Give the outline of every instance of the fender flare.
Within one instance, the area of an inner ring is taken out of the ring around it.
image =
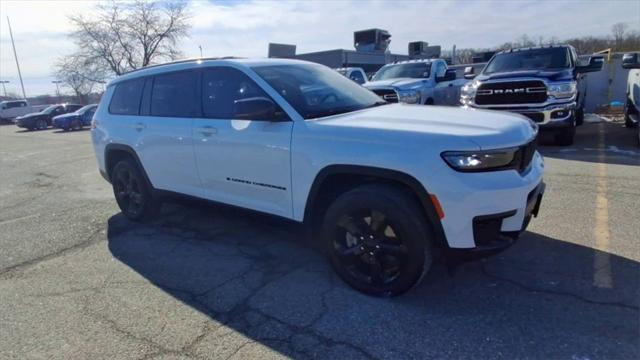
[[[431,200],[430,194],[420,182],[412,176],[406,173],[394,170],[369,166],[353,165],[329,165],[320,170],[316,175],[308,194],[304,214],[304,222],[309,221],[312,217],[313,208],[317,201],[318,194],[323,183],[329,176],[342,174],[347,175],[356,175],[369,176],[401,183],[409,188],[418,199],[425,212],[427,219],[432,227],[437,242],[446,246],[448,245],[442,224],[435,208]]]
[[[151,189],[155,190],[138,155],[133,148],[128,145],[111,143],[105,146],[104,154],[104,158],[106,170],[106,174],[105,174],[107,181],[111,182],[111,169],[108,165],[110,161],[109,157],[112,152],[119,151],[127,152],[136,163],[139,169],[143,175],[147,184]]]

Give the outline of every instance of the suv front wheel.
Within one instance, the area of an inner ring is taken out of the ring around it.
[[[150,188],[136,163],[131,159],[125,159],[118,162],[114,167],[111,176],[111,181],[115,197],[118,205],[125,216],[131,220],[136,221],[144,220],[150,218],[158,210],[159,206],[153,196]]]
[[[349,191],[341,195],[329,206],[322,224],[321,239],[332,266],[341,278],[352,287],[362,292],[379,296],[392,296],[406,292],[417,284],[430,268],[433,256],[432,247],[432,235],[417,201],[404,191],[390,186],[374,185],[365,185]]]

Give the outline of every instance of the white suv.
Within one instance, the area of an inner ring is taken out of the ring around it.
[[[110,83],[93,119],[92,138],[101,174],[112,184],[117,203],[126,217],[139,221],[151,217],[166,194],[180,194],[242,207],[310,224],[323,245],[335,270],[349,284],[360,291],[380,295],[395,295],[411,289],[429,269],[437,247],[479,254],[496,252],[512,244],[538,210],[544,188],[542,156],[535,150],[536,125],[521,115],[499,112],[386,103],[373,93],[327,67],[303,61],[275,59],[245,60],[198,59],[150,67],[128,73]]]

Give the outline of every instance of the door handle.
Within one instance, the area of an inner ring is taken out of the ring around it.
[[[198,130],[202,135],[207,136],[207,137],[217,133],[217,128],[215,128],[211,126],[202,126],[204,127],[200,127]]]
[[[141,131],[145,128],[146,128],[146,125],[144,123],[140,122],[139,122],[134,125],[135,130],[140,132]]]

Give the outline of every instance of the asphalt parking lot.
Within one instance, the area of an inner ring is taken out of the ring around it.
[[[540,214],[517,244],[496,258],[454,266],[438,262],[419,287],[400,297],[388,299],[372,298],[351,290],[337,278],[299,225],[245,211],[200,203],[170,203],[155,222],[132,224],[119,213],[109,186],[98,174],[88,131],[65,133],[53,130],[26,132],[10,125],[0,127],[0,359],[139,358],[187,359],[192,358],[316,358],[337,359],[378,358],[382,359],[429,358],[640,359],[640,156],[635,131],[624,129],[619,121],[592,122],[580,127],[574,147],[541,146],[546,162],[547,191]]]

